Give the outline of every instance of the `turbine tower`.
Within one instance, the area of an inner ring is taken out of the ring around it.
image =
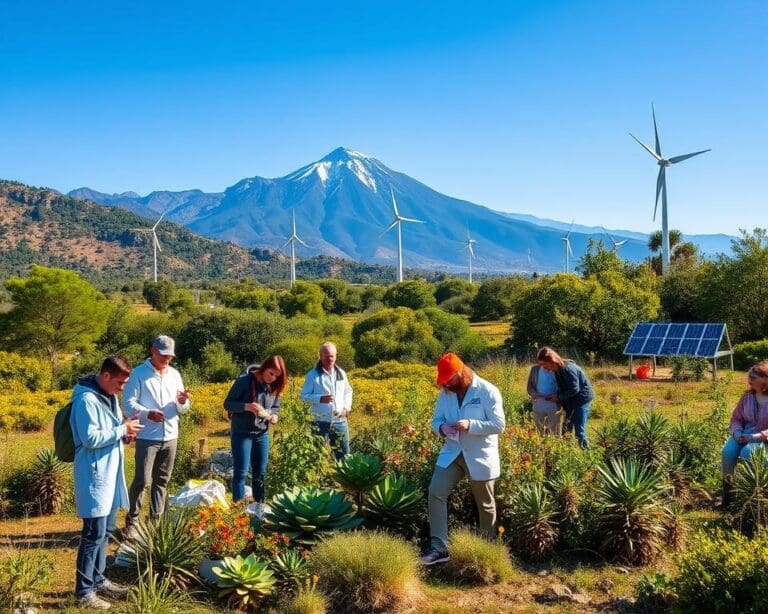
[[[570,241],[570,236],[575,220],[572,222],[566,235],[560,238],[564,243],[565,260],[564,271],[566,274],[569,273],[569,256],[573,256],[573,253]]]
[[[613,237],[607,230],[604,226],[600,226],[603,230],[605,235],[609,238],[613,246],[612,250],[614,253],[617,252],[620,247],[626,243],[628,239],[624,239],[620,241],[616,241]]]
[[[652,104],[652,111],[654,127],[655,145],[655,150],[651,148],[636,137],[630,133],[630,135],[635,140],[650,154],[655,158],[659,167],[659,172],[657,177],[655,202],[653,219],[655,222],[658,205],[659,195],[661,192],[662,200],[662,275],[670,263],[670,249],[667,202],[666,169],[672,165],[712,150],[708,149],[669,158],[664,158],[661,151],[660,143],[655,115],[655,110]]]
[[[401,226],[402,222],[425,223],[424,221],[404,217],[399,214],[393,190],[391,189],[392,207],[393,207],[394,219],[392,223],[388,226],[382,234],[384,234],[396,226],[397,227],[398,247],[398,273],[397,282],[403,282],[403,268],[402,245],[402,237]]]
[[[475,256],[473,246],[477,241],[471,238],[469,233],[469,229],[467,229],[467,239],[465,243],[465,247],[468,253],[469,273],[469,283],[472,284],[473,280],[472,271],[473,273],[472,264],[473,259]]]
[[[156,232],[158,226],[167,212],[168,211],[164,211],[153,226],[149,229],[145,228],[134,228],[133,231],[138,232],[151,232],[153,244],[153,277],[155,284],[157,281],[157,252],[162,251]]]
[[[308,245],[298,237],[296,229],[295,215],[295,211],[292,211],[292,233],[286,242],[282,247],[284,247],[290,243],[291,249],[290,276],[290,286],[292,289],[296,281],[295,264],[295,242],[299,242],[302,246],[308,247]]]

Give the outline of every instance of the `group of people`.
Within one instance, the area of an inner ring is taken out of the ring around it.
[[[170,365],[175,357],[174,339],[161,334],[153,340],[148,359],[134,369],[123,356],[108,356],[97,374],[80,380],[74,389],[70,424],[76,449],[74,463],[75,504],[83,525],[77,557],[76,594],[82,606],[106,610],[111,604],[100,597],[121,597],[127,590],[104,576],[107,542],[116,530],[116,513],[119,508],[128,508],[123,536],[135,539],[146,487],[150,488],[149,519],[153,522],[163,513],[176,454],[180,416],[190,409],[191,397],[178,371]],[[436,384],[440,387],[431,427],[445,441],[437,459],[428,494],[430,546],[421,559],[426,566],[447,560],[448,529],[447,498],[461,479],[467,476],[478,511],[481,531],[492,538],[496,525],[494,484],[500,473],[498,436],[506,426],[500,391],[465,365],[457,355],[448,352],[438,360]],[[252,498],[263,508],[270,443],[270,430],[279,420],[280,398],[287,384],[287,370],[282,356],[274,355],[251,367],[234,381],[223,403],[231,422],[232,494],[234,502],[246,498],[246,480],[250,472]],[[594,395],[585,372],[572,361],[565,360],[550,348],[542,348],[527,381],[537,427],[558,436],[561,432],[561,412],[583,447],[587,447],[586,426],[590,402]],[[333,448],[337,461],[350,453],[348,420],[352,407],[353,391],[345,371],[337,365],[337,347],[328,341],[320,346],[317,364],[307,373],[299,397],[310,404],[315,429]],[[136,472],[129,489],[124,479],[124,444],[135,443]],[[122,411],[117,395],[122,391]]]

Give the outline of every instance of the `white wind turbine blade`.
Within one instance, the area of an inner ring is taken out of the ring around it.
[[[305,247],[309,247],[304,241],[297,236],[294,236],[295,240]]]
[[[472,245],[472,243],[468,243],[467,248],[470,254],[474,259],[475,255]]]
[[[527,254],[527,261],[529,266],[533,265],[532,264],[532,260],[531,251],[529,247]]]
[[[153,230],[153,235],[154,243],[158,250],[162,252],[162,248],[161,247],[158,239],[156,234],[155,234]]]
[[[566,235],[565,234],[566,239],[568,239],[572,231],[575,221],[575,219],[572,221],[568,231]]]
[[[647,145],[641,141],[636,137],[633,134],[629,133],[631,137],[635,140],[658,161],[662,159],[660,155],[659,155],[652,149]]]
[[[402,217],[398,217],[399,221],[405,222],[422,223],[427,223],[424,221],[410,218]]]
[[[614,248],[617,249],[626,243],[628,239],[626,239],[616,242],[614,242]]]
[[[400,219],[396,218],[383,232],[379,235],[380,237],[387,233],[390,230],[396,226],[400,223]]]
[[[711,149],[707,149],[705,150],[699,151],[692,153],[673,157],[669,159],[670,164],[675,164],[685,160],[704,153],[711,151]]]
[[[391,194],[393,211],[396,218],[400,219],[400,215],[398,210],[396,201],[393,189],[391,188],[390,187]]]
[[[656,154],[660,160],[662,157],[659,135],[658,134],[656,119],[655,114],[655,109],[652,103],[652,113],[654,126],[655,146],[656,150]]]
[[[661,192],[665,187],[665,167],[660,165],[659,172],[657,178],[657,184],[655,204],[654,208],[653,221],[655,221],[656,215],[657,213],[659,196]]]
[[[566,239],[566,245],[568,252],[570,256],[573,256],[573,253],[570,241],[569,239]]]
[[[167,211],[164,211],[160,216],[156,222],[152,227],[153,232],[154,231],[162,220],[165,215],[166,215]]]

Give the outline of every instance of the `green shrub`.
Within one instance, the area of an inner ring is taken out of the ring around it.
[[[176,613],[183,612],[188,613],[192,604],[186,593],[179,591],[175,588],[170,576],[162,576],[154,571],[149,560],[149,566],[139,574],[137,584],[131,587],[126,598],[130,611],[146,614],[163,614],[167,612]]]
[[[282,603],[279,611],[283,614],[326,614],[327,608],[326,598],[319,592],[312,589],[302,589],[287,601]]]
[[[201,351],[201,365],[203,373],[208,381],[217,383],[228,382],[232,381],[239,373],[240,369],[233,359],[232,354],[228,352],[222,341],[217,340],[207,344]]]
[[[313,553],[312,565],[319,577],[318,587],[329,597],[340,612],[349,609],[355,611],[390,612],[411,605],[420,593],[418,554],[415,547],[396,537],[383,533],[361,531],[336,536],[320,544]]]
[[[39,592],[47,587],[53,570],[53,561],[47,553],[42,551],[35,551],[28,548],[17,548],[12,546],[4,551],[0,551],[0,607],[4,611],[12,612],[19,611],[24,612],[28,606],[33,605],[33,600]]]
[[[24,356],[15,353],[0,351],[0,390],[8,392],[17,388],[30,391],[38,391],[49,390],[52,385],[50,364],[38,359]]]
[[[298,376],[302,376],[308,372],[318,361],[318,352],[323,340],[318,337],[298,337],[294,338],[285,339],[272,346],[270,350],[270,354],[280,355],[284,359],[289,375]]]
[[[733,346],[734,356],[734,365],[736,369],[746,370],[755,364],[762,361],[768,360],[768,339],[757,340],[738,344]]]
[[[515,570],[511,562],[507,548],[500,542],[491,542],[468,530],[459,530],[452,533],[448,546],[450,560],[446,565],[446,569],[457,581],[475,584],[494,584],[511,579],[515,574]]]
[[[690,540],[687,550],[677,557],[678,572],[671,582],[671,588],[678,598],[678,609],[683,612],[701,612],[702,604],[706,604],[707,611],[722,612],[756,613],[765,611],[764,595],[768,587],[768,532],[760,532],[751,540],[737,532],[728,532],[717,529],[713,534],[698,533]]]

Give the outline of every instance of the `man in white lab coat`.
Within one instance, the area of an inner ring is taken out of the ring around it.
[[[428,501],[431,542],[430,547],[420,559],[425,566],[450,560],[447,552],[448,538],[447,499],[453,489],[464,476],[468,477],[471,490],[479,512],[481,534],[492,540],[496,526],[496,507],[494,495],[494,483],[500,474],[498,436],[506,428],[501,395],[498,388],[478,376],[453,353],[442,355],[437,364],[437,383],[441,388],[436,404],[431,425],[436,434],[444,438],[445,443],[439,454],[429,489]]]

